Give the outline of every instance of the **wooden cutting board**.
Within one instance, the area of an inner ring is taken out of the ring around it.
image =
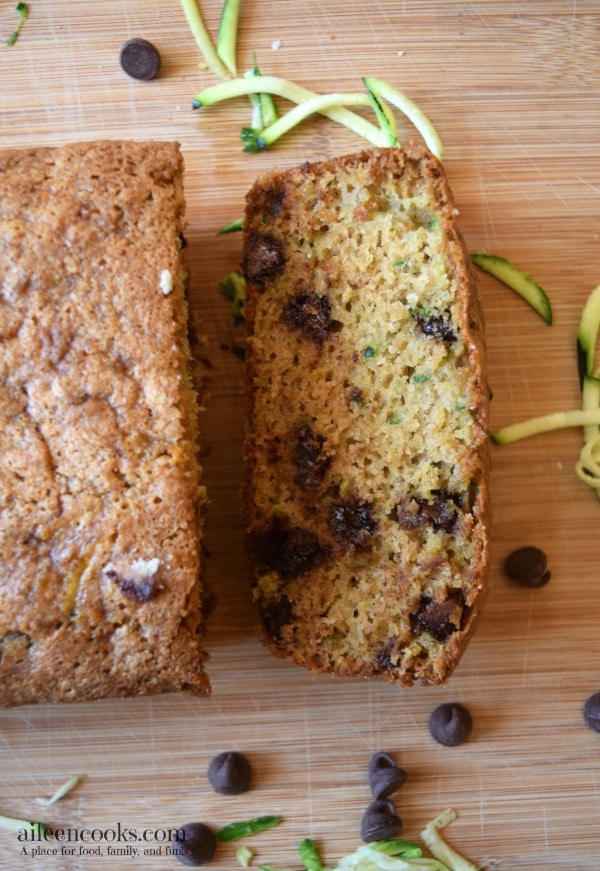
[[[255,634],[239,515],[241,364],[235,350],[243,338],[218,290],[218,279],[240,263],[240,235],[216,237],[217,228],[242,214],[244,194],[259,171],[359,150],[365,143],[327,119],[312,118],[276,147],[258,155],[241,154],[238,132],[251,118],[245,99],[193,113],[191,98],[216,78],[204,68],[177,0],[31,1],[29,18],[13,48],[3,44],[18,19],[13,2],[0,5],[0,146],[46,145],[105,137],[178,139],[186,157],[192,303],[204,324],[210,398],[202,421],[206,476],[211,502],[206,525],[207,579],[217,596],[207,638],[214,695],[205,700],[176,696],[0,712],[0,812],[60,826],[159,830],[135,857],[95,856],[22,856],[15,834],[0,830],[0,868],[100,869],[180,867],[166,852],[159,833],[193,819],[217,825],[258,815],[281,814],[281,827],[248,841],[258,862],[281,868],[300,867],[295,847],[304,836],[316,839],[329,865],[358,846],[360,817],[369,800],[366,770],[372,751],[387,750],[408,770],[408,781],[396,797],[407,837],[415,839],[424,823],[449,806],[460,816],[446,834],[456,847],[487,869],[591,871],[600,867],[600,736],[583,725],[582,704],[600,685],[599,500],[573,473],[582,434],[566,430],[493,450],[494,548],[491,596],[479,629],[449,687],[401,689],[379,682],[314,677],[269,655]],[[362,90],[362,75],[379,75],[401,88],[431,116],[445,145],[445,161],[469,250],[485,247],[530,272],[551,297],[556,322],[549,328],[514,294],[485,275],[481,281],[487,325],[493,427],[579,404],[574,338],[583,301],[600,279],[600,60],[600,11],[596,3],[558,0],[484,0],[480,2],[362,0],[248,0],[243,4],[238,54],[241,71],[249,67],[255,50],[262,72],[283,76],[318,92]],[[247,752],[256,771],[252,791],[230,799],[213,794],[205,776],[210,757],[226,748]],[[471,709],[476,727],[471,740],[460,748],[442,748],[429,737],[426,720],[437,703],[458,699]],[[507,553],[527,543],[547,551],[553,579],[545,588],[531,591],[514,586],[501,571]],[[153,40],[163,54],[160,78],[147,84],[126,78],[118,64],[119,46],[133,35]],[[34,802],[80,771],[88,777],[70,796],[46,811]],[[221,12],[218,0],[203,0],[203,12],[213,35]],[[221,847],[212,868],[235,869],[234,846]],[[162,849],[162,855],[142,855],[147,848]],[[414,134],[401,122],[402,137]]]

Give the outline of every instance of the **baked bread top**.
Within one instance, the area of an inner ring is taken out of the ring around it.
[[[200,512],[204,499],[196,457],[197,400],[190,380],[184,274],[180,258],[184,206],[182,157],[177,143],[100,141],[59,147],[0,151],[0,704],[81,700],[178,690],[207,691],[199,633]]]
[[[275,652],[313,670],[343,675],[375,675],[403,684],[445,682],[459,660],[479,614],[487,590],[489,512],[487,419],[488,407],[482,316],[473,274],[456,222],[456,210],[442,166],[424,147],[411,142],[403,148],[373,150],[261,177],[248,194],[245,221],[244,266],[247,284],[245,315],[248,326],[245,511],[249,548],[255,566],[254,587],[268,642]]]

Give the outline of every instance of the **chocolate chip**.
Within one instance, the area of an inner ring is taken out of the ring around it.
[[[402,832],[402,823],[396,812],[394,804],[390,800],[380,799],[372,802],[364,812],[361,822],[361,837],[364,842],[382,841],[396,837]]]
[[[505,571],[508,577],[525,587],[536,588],[544,585],[551,579],[551,572],[547,570],[547,558],[545,553],[539,548],[532,546],[526,546],[513,551],[507,558],[505,562]]]
[[[416,499],[406,499],[396,505],[390,517],[395,517],[401,529],[408,531],[420,528],[426,524],[427,520],[426,516],[421,512],[419,504]]]
[[[294,483],[303,490],[310,491],[316,490],[321,483],[331,462],[331,457],[323,455],[324,437],[314,433],[310,426],[304,425],[297,432],[294,439],[292,460],[295,468],[294,477]]]
[[[285,196],[285,188],[275,187],[269,187],[263,191],[264,201],[264,207],[266,208],[270,215],[276,217],[280,215],[283,209],[283,204]]]
[[[385,647],[378,650],[374,656],[374,663],[378,673],[392,672],[396,666],[392,660],[395,648],[394,641],[392,640],[387,643]]]
[[[253,233],[248,237],[244,266],[245,278],[258,284],[263,284],[280,273],[285,265],[285,257],[282,244],[272,236]]]
[[[280,598],[270,601],[266,606],[261,604],[261,610],[262,620],[266,631],[272,638],[277,639],[281,638],[282,629],[292,621],[293,617],[293,611],[291,602],[285,595]]]
[[[442,315],[435,315],[427,314],[422,310],[417,310],[414,314],[415,319],[421,330],[427,336],[438,339],[448,343],[456,342],[456,335],[450,324],[448,319]]]
[[[323,342],[335,328],[331,315],[331,303],[328,297],[315,294],[298,294],[288,301],[283,310],[282,319],[288,328],[300,332],[307,338],[319,343]]]
[[[471,734],[473,726],[471,714],[466,707],[459,703],[444,703],[435,708],[429,717],[429,729],[432,736],[437,742],[446,746],[457,746],[467,741]]]
[[[457,504],[459,497],[442,490],[434,492],[434,500],[428,500],[422,497],[417,497],[406,500],[396,506],[396,517],[401,528],[408,531],[429,525],[436,531],[452,532],[458,518]]]
[[[276,517],[269,528],[263,533],[253,537],[250,543],[260,567],[264,570],[277,572],[284,580],[290,580],[305,574],[328,559],[331,555],[329,549],[323,546],[313,533],[300,527],[289,527],[284,520]]]
[[[236,751],[230,751],[218,754],[211,761],[208,768],[208,779],[216,792],[228,796],[238,795],[247,791],[250,785],[252,771],[248,759],[242,754]]]
[[[452,532],[458,516],[455,504],[452,503],[451,498],[446,492],[440,492],[436,497],[433,502],[428,502],[424,500],[420,503],[420,511],[424,516],[430,520],[435,531],[443,530],[448,533]]]
[[[121,575],[113,568],[108,565],[103,571],[103,575],[117,586],[123,595],[128,599],[139,602],[146,602],[163,589],[162,585],[159,583],[154,575],[135,574],[131,576]]]
[[[122,69],[133,79],[148,81],[156,77],[160,68],[161,60],[160,55],[156,47],[150,41],[140,38],[132,38],[121,45],[119,58]]]
[[[464,602],[460,591],[452,591],[442,603],[427,597],[423,597],[418,612],[410,617],[411,627],[416,634],[426,632],[439,641],[443,641],[460,628],[451,618],[456,617],[458,608],[462,614]]]
[[[362,503],[357,500],[348,500],[348,501],[331,506],[329,516],[329,526],[336,539],[343,542],[348,542],[355,546],[361,547],[366,544],[370,536],[378,530],[378,524],[374,516],[374,508],[369,502]]]
[[[217,843],[215,835],[207,825],[199,822],[192,822],[178,828],[176,834],[171,843],[174,854],[180,863],[189,867],[198,867],[210,861],[216,852]]]
[[[583,712],[585,722],[588,727],[596,732],[600,732],[600,692],[596,692],[587,699],[584,705]]]
[[[406,781],[406,774],[405,770],[399,767],[390,755],[381,751],[374,754],[370,761],[368,771],[369,782],[372,795],[375,800],[385,799],[400,787]]]

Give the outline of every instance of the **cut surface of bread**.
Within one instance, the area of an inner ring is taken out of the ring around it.
[[[253,587],[267,642],[274,652],[316,672],[380,677],[401,685],[445,683],[458,662],[475,625],[486,594],[489,557],[488,406],[482,316],[471,267],[456,222],[456,210],[442,166],[424,147],[410,142],[402,148],[374,150],[262,176],[248,193],[244,225],[245,316],[248,327],[244,507],[248,545],[254,568]]]
[[[104,141],[0,153],[0,705],[73,701],[183,690],[208,692],[199,632],[201,511],[205,498],[197,462],[197,399],[189,376],[188,315],[180,254],[184,207],[182,155],[176,143]]]

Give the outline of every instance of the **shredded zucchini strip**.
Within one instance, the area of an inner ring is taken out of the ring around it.
[[[556,412],[536,417],[504,427],[492,433],[492,439],[495,443],[503,445],[512,443],[519,440],[558,429],[594,425],[600,425],[600,408],[589,410],[576,409],[560,412]]]
[[[255,93],[249,95],[250,102],[253,108],[251,125],[254,130],[262,130],[276,122],[279,118],[279,114],[272,95],[267,93]],[[255,62],[253,67],[244,74],[244,78],[250,78],[263,75]]]
[[[208,87],[198,94],[193,102],[193,108],[204,108],[225,100],[254,93],[267,93],[281,97],[297,104],[301,104],[320,96],[288,80],[273,76],[261,76],[253,78],[237,78]],[[331,106],[317,111],[348,128],[376,146],[383,147],[388,144],[386,134],[378,127],[359,115],[342,106]],[[360,94],[360,105],[371,106],[368,94]]]
[[[597,340],[600,327],[600,284],[592,291],[587,300],[581,315],[580,322],[580,327],[578,333],[578,342],[585,349],[586,361],[586,375],[592,375],[594,370],[594,364]]]
[[[443,147],[439,136],[434,126],[430,120],[420,108],[403,93],[386,81],[370,76],[363,79],[366,86],[376,97],[379,101],[386,100],[400,110],[412,123],[420,133],[430,151],[441,161]]]
[[[589,294],[581,314],[577,340],[578,354],[584,354],[582,371],[580,369],[582,400],[582,410],[587,411],[600,410],[600,369],[594,370],[597,348],[598,336],[600,329],[600,284]],[[595,489],[597,496],[600,500],[600,425],[588,424],[583,429],[583,444],[575,470],[580,480]]]
[[[361,93],[349,94],[332,93],[313,97],[299,104],[279,118],[275,123],[263,130],[257,135],[254,131],[244,130],[242,138],[247,144],[244,151],[258,151],[272,144],[312,114],[325,112],[329,109],[346,106],[370,105],[369,96]]]
[[[396,120],[394,114],[386,103],[378,98],[377,94],[370,89],[367,84],[368,80],[363,80],[367,87],[370,102],[382,129],[387,134],[389,147],[397,147],[399,144]]]
[[[86,775],[82,774],[74,775],[65,782],[55,791],[51,797],[46,799],[42,798],[37,798],[36,801],[40,804],[48,806],[52,805],[68,794],[77,786],[79,782],[85,779]]]
[[[582,410],[589,411],[600,408],[600,381],[597,377],[585,375],[582,384]],[[584,427],[583,434],[584,442],[591,440],[600,434],[600,426],[591,424]]]
[[[38,821],[32,822],[27,820],[0,815],[0,828],[16,832],[23,830],[28,833],[32,833],[35,838],[43,839],[49,831],[46,825]]]
[[[188,25],[204,60],[209,69],[219,78],[225,80],[230,78],[230,74],[217,55],[214,45],[206,27],[198,6],[196,0],[180,0]]]
[[[218,31],[216,52],[219,59],[233,76],[237,75],[237,65],[236,60],[237,38],[240,8],[240,0],[224,0]]]
[[[600,499],[600,434],[599,434],[585,442],[581,450],[579,459],[575,467],[576,473],[581,480],[589,486],[595,489],[598,496]]]
[[[459,854],[445,842],[439,834],[440,830],[456,819],[456,812],[452,809],[447,809],[425,826],[420,836],[431,852],[439,861],[444,863],[454,871],[480,871],[479,867],[475,865]]]

